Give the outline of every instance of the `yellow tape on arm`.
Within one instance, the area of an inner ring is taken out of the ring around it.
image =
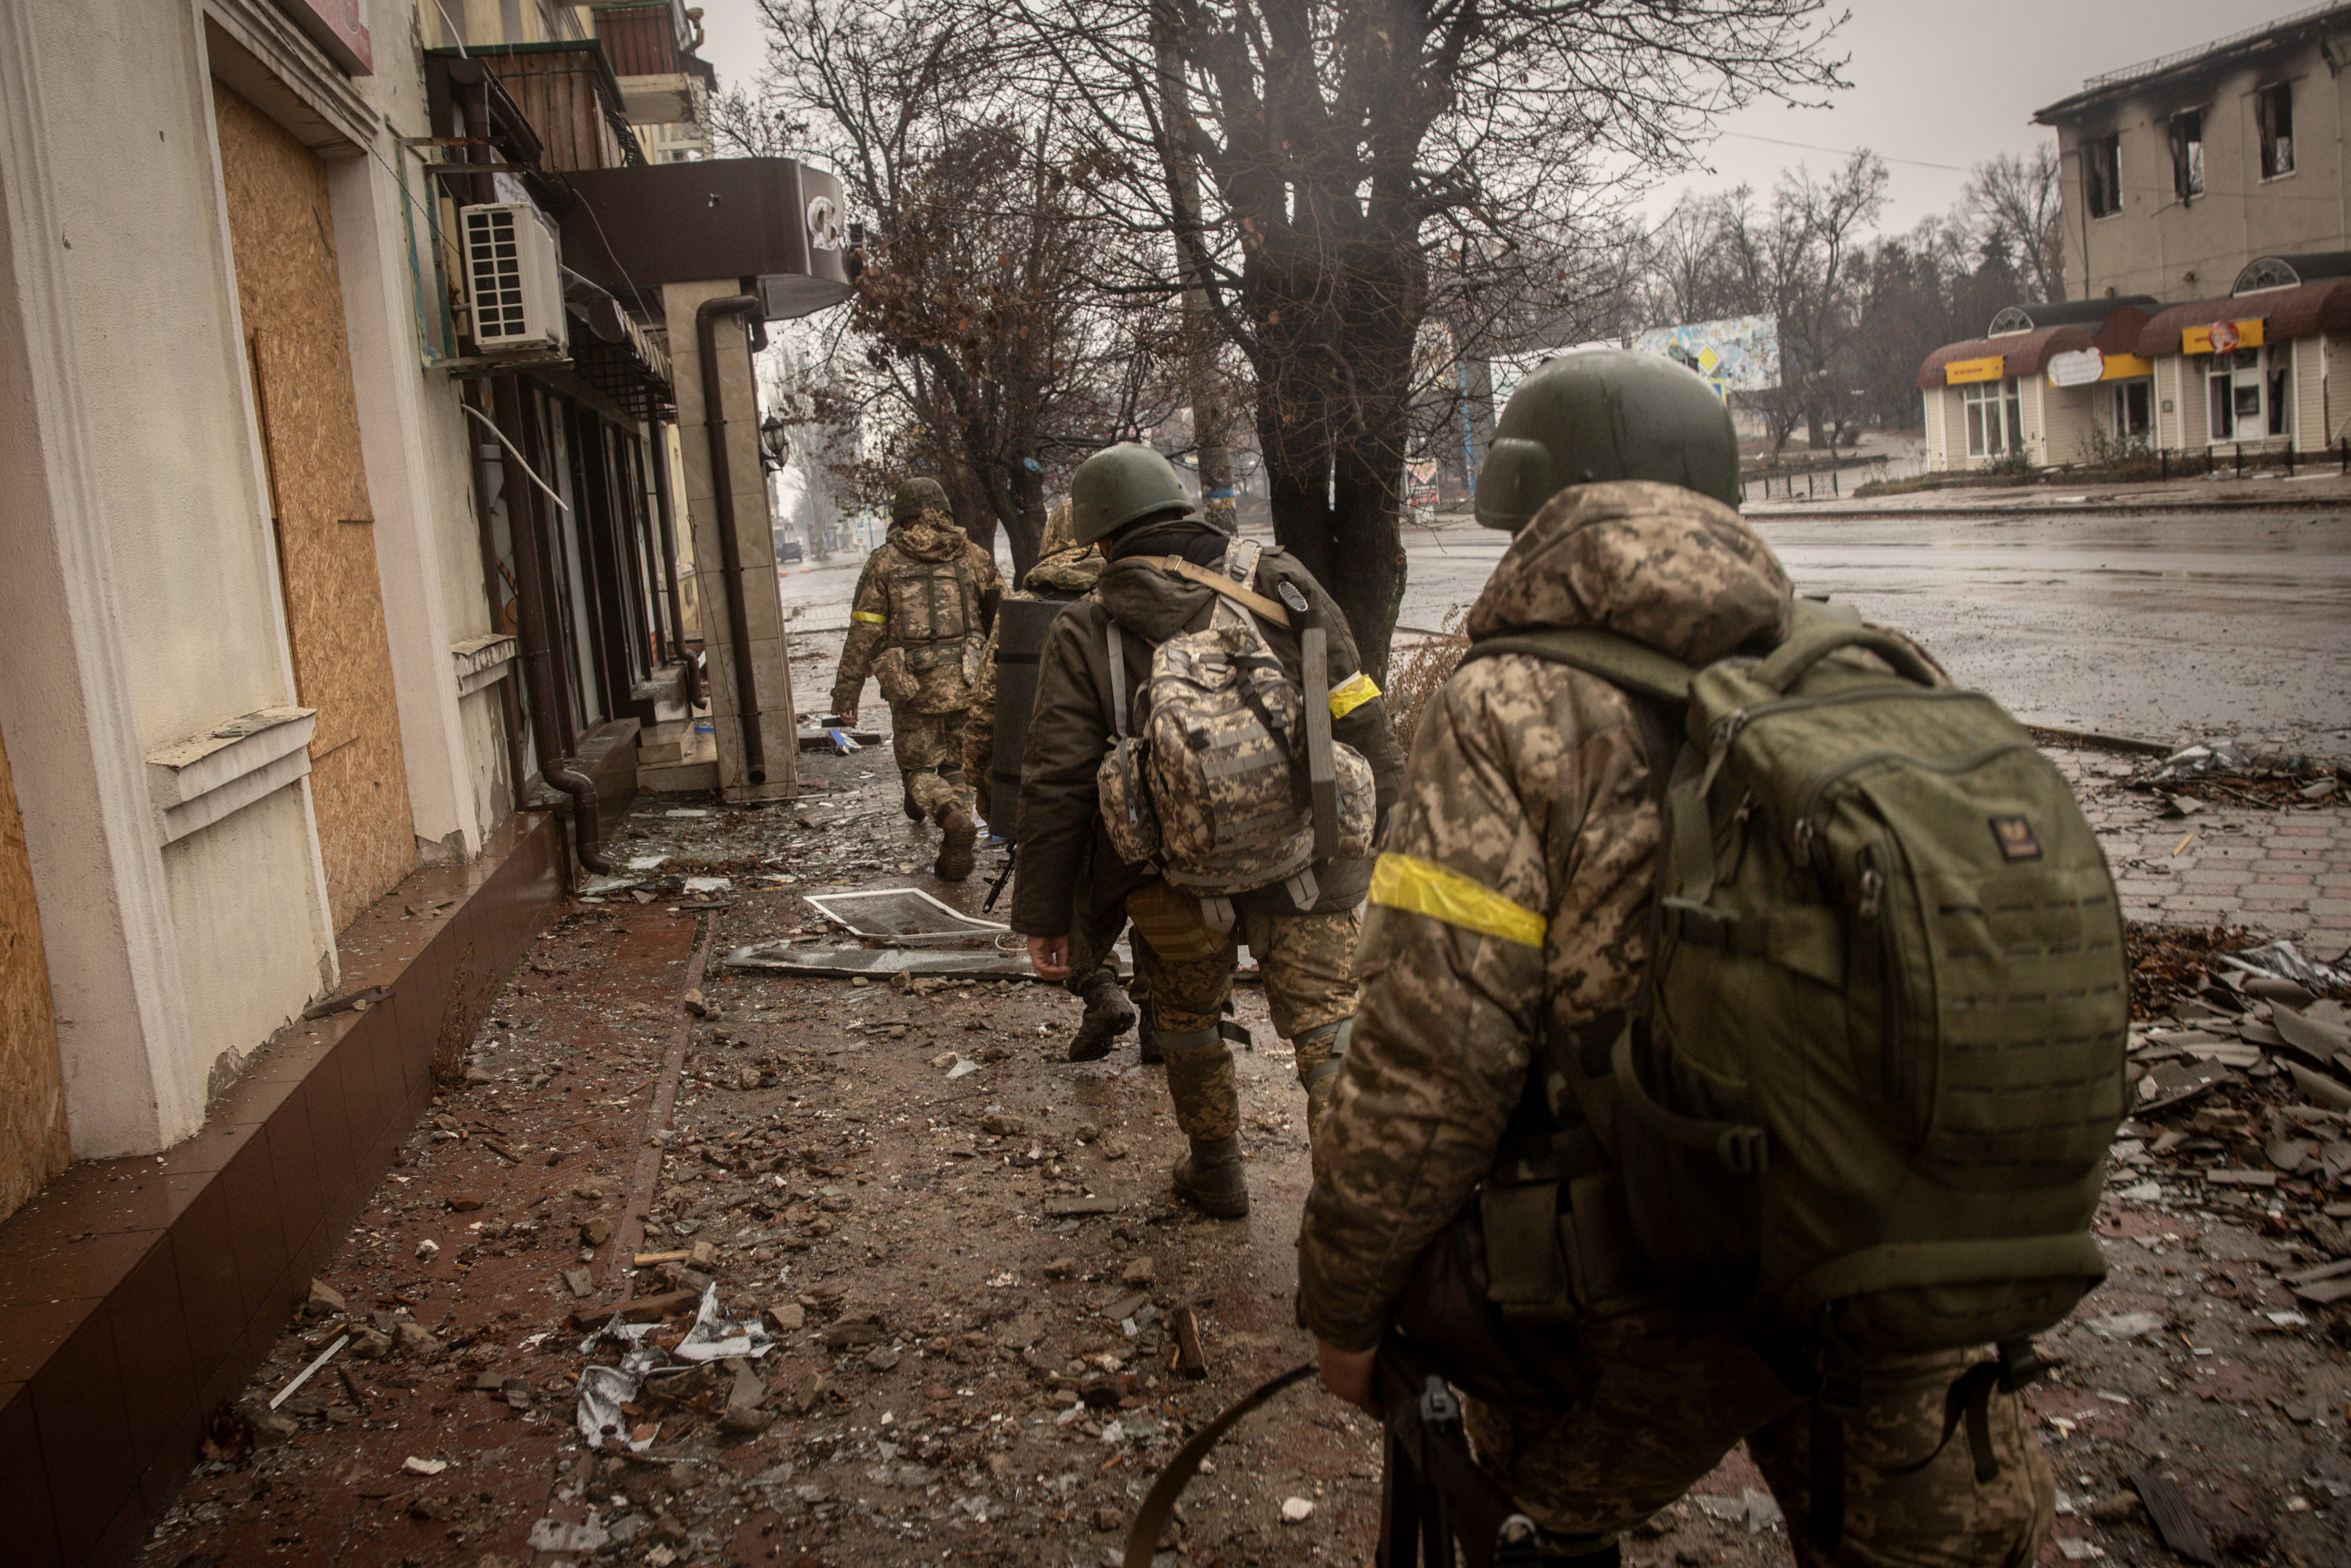
[[[1545,917],[1451,870],[1416,857],[1391,852],[1383,854],[1376,862],[1369,894],[1371,902],[1429,917],[1514,944],[1541,947],[1548,926]]]
[[[1363,705],[1382,695],[1381,691],[1367,674],[1359,672],[1332,689],[1329,695],[1330,713],[1334,720],[1341,718]]]
[[[880,613],[852,611],[851,618],[853,622],[877,624],[886,624],[886,615]]]

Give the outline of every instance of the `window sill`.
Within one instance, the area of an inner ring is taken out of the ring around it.
[[[162,843],[169,844],[203,829],[298,779],[311,770],[307,747],[315,730],[315,709],[276,706],[244,716],[206,733],[159,747],[147,754],[151,800],[157,812]]]

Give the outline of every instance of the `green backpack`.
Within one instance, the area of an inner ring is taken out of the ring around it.
[[[1801,600],[1791,637],[1764,657],[1733,656],[1695,671],[1643,644],[1598,630],[1554,630],[1479,641],[1467,657],[1520,653],[1586,670],[1676,718],[1687,737],[1663,792],[1667,831],[1656,954],[1643,995],[1621,1034],[1541,1053],[1603,1142],[1641,1255],[1668,1288],[1740,1303],[1759,1325],[1757,1342],[1834,1427],[1816,1435],[1815,1506],[1832,1534],[1842,1517],[1842,1418],[1868,1399],[1854,1367],[1863,1354],[2000,1347],[1953,1390],[1946,1437],[1964,1418],[1983,1479],[1994,1473],[1982,1410],[1991,1387],[2018,1388],[2036,1372],[2028,1336],[2056,1325],[2105,1272],[2091,1228],[2109,1142],[2124,1113],[2129,987],[2116,893],[2102,850],[2066,783],[2019,724],[1987,695],[1956,687],[1907,640]],[[1543,1319],[1520,1246],[1536,1228],[1509,1221],[1508,1176],[1498,1169],[1485,1210],[1496,1305],[1519,1323]],[[1573,1258],[1534,1270],[1565,1284]],[[1553,1255],[1575,1241],[1563,1217]]]

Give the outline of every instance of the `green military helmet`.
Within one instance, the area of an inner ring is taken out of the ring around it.
[[[1194,505],[1168,460],[1149,446],[1126,442],[1099,450],[1080,465],[1071,478],[1070,495],[1075,543],[1092,545],[1128,524],[1159,512],[1189,512]]]
[[[909,520],[928,510],[934,510],[946,514],[951,511],[943,487],[937,481],[927,478],[914,478],[901,482],[893,494],[891,509],[893,523]]]
[[[1503,411],[1476,487],[1476,519],[1484,526],[1514,531],[1525,525],[1554,494],[1572,486],[1615,480],[1648,480],[1680,486],[1736,507],[1740,501],[1737,437],[1727,408],[1699,375],[1661,356],[1618,350],[1585,350],[1566,353],[1547,361],[1516,388]]]

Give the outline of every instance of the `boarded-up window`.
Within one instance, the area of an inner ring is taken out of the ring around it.
[[[311,788],[332,917],[338,930],[414,869],[416,859],[344,319],[325,166],[314,153],[243,98],[216,81],[214,89],[228,217],[268,481],[298,698],[319,711],[313,742]]]
[[[0,1219],[14,1212],[68,1164],[69,1145],[50,988],[26,841],[5,747],[0,747]]]

